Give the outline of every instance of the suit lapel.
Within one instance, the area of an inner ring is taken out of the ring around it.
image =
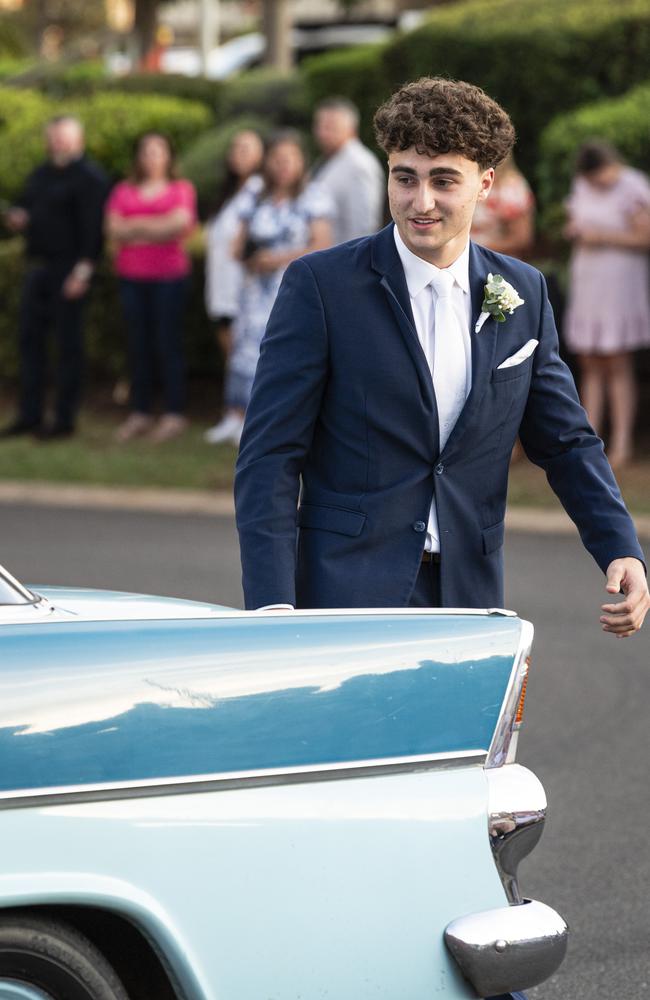
[[[372,239],[371,250],[372,267],[380,276],[380,283],[416,369],[425,401],[435,415],[437,435],[437,410],[431,374],[415,328],[408,289],[404,272],[394,241],[392,222]]]
[[[447,453],[461,438],[478,412],[490,378],[496,350],[497,333],[499,325],[495,319],[489,316],[477,334],[475,329],[481,310],[484,293],[484,286],[490,269],[479,247],[470,242],[469,275],[472,308],[472,317],[470,330],[472,361],[472,383],[470,393],[445,446],[444,452]]]

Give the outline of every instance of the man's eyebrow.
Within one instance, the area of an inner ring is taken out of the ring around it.
[[[459,177],[463,176],[462,171],[449,166],[443,167],[435,167],[428,171],[428,176],[453,175]],[[397,172],[404,173],[414,176],[418,176],[418,173],[416,169],[405,165],[396,164],[391,168],[390,172],[393,173]]]

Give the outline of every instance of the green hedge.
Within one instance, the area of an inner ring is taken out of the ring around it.
[[[606,140],[615,146],[631,164],[650,173],[650,82],[633,89],[622,97],[600,101],[555,118],[542,134],[540,140],[540,156],[537,176],[541,200],[546,207],[546,217],[549,225],[556,221],[560,213],[562,199],[568,194],[572,176],[575,154],[581,143],[588,139],[597,138]]]
[[[16,64],[13,72],[2,74],[5,84],[12,87],[33,89],[53,99],[64,99],[70,96],[87,96],[106,84],[108,78],[104,62],[97,60],[88,60],[67,64],[45,62],[41,60],[35,63]]]
[[[205,104],[219,121],[246,113],[259,114],[274,122],[281,121],[285,124],[303,125],[309,115],[302,79],[297,72],[286,73],[267,68],[252,70],[226,81],[218,81],[178,74],[138,73],[115,77],[109,76],[103,63],[95,61],[82,61],[71,65],[43,64],[23,66],[15,62],[16,71],[12,75],[8,72],[3,75],[10,86],[34,88],[50,98],[70,98],[108,92],[176,97]]]
[[[0,196],[12,198],[20,191],[27,175],[43,158],[42,127],[47,118],[64,110],[78,115],[86,127],[87,147],[90,155],[99,161],[112,176],[122,176],[129,168],[134,140],[143,130],[156,129],[167,132],[181,152],[212,123],[212,115],[204,105],[175,98],[155,96],[142,97],[113,93],[99,93],[87,98],[68,101],[64,106],[48,100],[35,92],[0,88],[0,109],[7,109],[0,120]]]
[[[220,81],[209,80],[201,77],[191,77],[179,74],[143,73],[136,73],[110,79],[98,84],[97,89],[105,89],[134,94],[146,94],[180,98],[202,103],[211,110],[214,116],[220,115],[223,85]]]
[[[377,107],[390,96],[393,88],[385,73],[383,61],[387,48],[385,43],[354,47],[346,50],[339,50],[306,59],[301,68],[305,84],[306,99],[312,110],[320,101],[333,95],[346,97],[356,103],[361,115],[361,138],[370,146],[375,147],[372,120]]]
[[[314,98],[328,92],[345,93],[362,105],[367,129],[372,110],[401,83],[426,75],[444,75],[477,83],[510,111],[519,135],[518,156],[526,172],[532,175],[536,162],[539,134],[560,109],[569,109],[600,98],[618,95],[647,78],[650,61],[650,0],[619,0],[615,3],[592,0],[467,0],[438,8],[424,25],[385,44],[316,58],[305,67],[306,81]]]
[[[27,41],[24,30],[19,23],[15,15],[0,13],[0,55],[3,59],[8,58],[19,58],[24,56],[28,47]]]
[[[54,106],[38,92],[18,90],[0,87],[0,197],[11,200],[19,193],[27,176],[39,161],[43,159],[43,125],[55,112]]]
[[[248,71],[223,83],[219,112],[222,121],[229,121],[232,117],[247,114],[252,114],[262,117],[271,125],[293,126],[299,128],[309,125],[310,119],[310,107],[302,76],[297,72],[284,73],[270,68],[261,68]]]
[[[115,93],[99,93],[86,100],[70,102],[69,108],[81,118],[85,126],[89,153],[105,166],[112,175],[123,175],[128,171],[132,156],[133,143],[139,134],[148,130],[160,130],[169,135],[177,149],[181,151],[212,123],[212,116],[204,105],[179,98],[156,96],[140,97]]]

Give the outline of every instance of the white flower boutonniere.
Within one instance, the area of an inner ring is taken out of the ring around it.
[[[503,322],[507,319],[505,313],[512,314],[516,308],[525,303],[513,286],[498,274],[494,275],[489,273],[484,288],[484,298],[481,312],[475,327],[475,332],[479,332],[488,317],[492,316],[499,322]]]

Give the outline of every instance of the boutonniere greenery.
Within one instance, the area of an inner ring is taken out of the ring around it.
[[[489,273],[484,288],[484,297],[479,318],[474,331],[479,332],[486,319],[491,316],[499,322],[505,322],[507,313],[511,315],[515,309],[524,304],[524,300],[520,297],[516,289],[499,274],[494,275]]]

